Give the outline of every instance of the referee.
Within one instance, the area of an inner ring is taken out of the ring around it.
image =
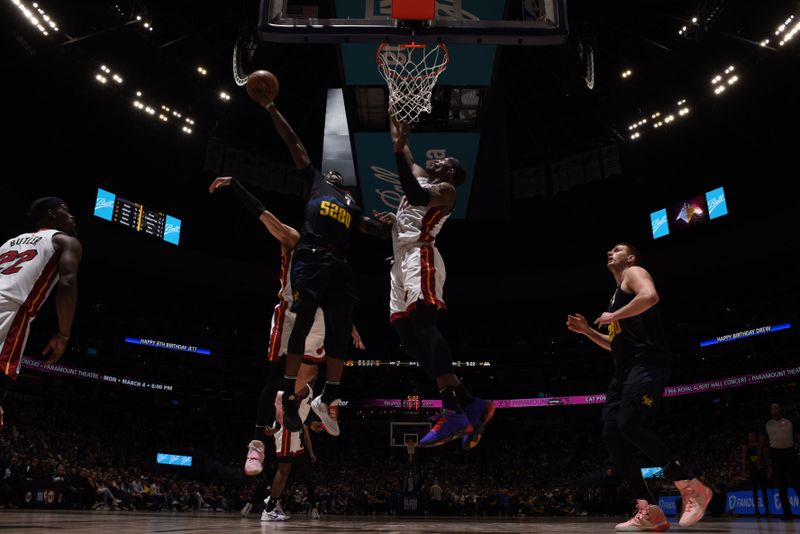
[[[782,410],[780,404],[774,403],[770,405],[771,418],[766,424],[766,429],[769,445],[769,457],[771,461],[774,479],[778,485],[783,514],[781,520],[794,520],[788,494],[788,482],[794,489],[800,496],[800,466],[794,444],[799,443],[800,439],[795,440],[796,436],[794,431],[792,422],[782,416]]]

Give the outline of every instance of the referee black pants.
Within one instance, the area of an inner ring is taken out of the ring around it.
[[[778,486],[782,509],[783,516],[791,516],[792,512],[788,494],[788,486],[794,487],[796,493],[800,496],[800,463],[798,459],[797,453],[794,448],[788,448],[782,449],[774,448],[770,448],[769,453],[773,468],[774,479]]]

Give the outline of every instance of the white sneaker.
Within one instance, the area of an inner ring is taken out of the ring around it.
[[[332,436],[340,436],[340,431],[338,423],[338,410],[340,399],[333,400],[329,405],[322,402],[321,395],[313,399],[310,406],[320,419],[324,429]]]
[[[242,517],[247,517],[250,512],[252,509],[252,504],[253,503],[247,502],[243,508],[240,513],[241,513]]]
[[[316,520],[320,519],[320,515],[317,509],[316,508],[312,508],[311,511],[311,518]]]
[[[287,520],[291,517],[282,509],[282,506],[280,501],[278,501],[274,510],[279,517],[281,517],[282,518],[278,520]]]
[[[288,516],[280,514],[274,510],[270,512],[262,511],[261,521],[285,521],[289,519]]]
[[[660,532],[668,530],[670,525],[661,509],[655,505],[651,505],[645,500],[637,499],[637,509],[634,515],[630,520],[616,525],[615,530],[619,532],[639,532],[643,531],[656,532]]]
[[[261,521],[285,521],[289,519],[289,516],[283,512],[280,501],[276,502],[275,507],[271,511],[267,511],[270,507],[271,497],[267,497],[264,501],[265,504],[265,508],[261,516]]]

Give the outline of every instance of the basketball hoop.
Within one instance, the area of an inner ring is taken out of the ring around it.
[[[432,90],[439,76],[446,69],[449,59],[449,54],[445,45],[440,42],[429,50],[427,44],[416,44],[415,39],[415,30],[411,30],[411,44],[401,44],[394,47],[383,41],[378,48],[376,58],[379,70],[389,89],[389,113],[400,122],[417,122],[421,113],[430,113],[432,108],[431,100]],[[426,27],[436,15],[436,0],[395,0],[391,2],[392,16],[402,28]]]
[[[389,90],[389,112],[400,122],[417,122],[421,113],[430,113],[432,108],[431,95],[438,78],[446,68],[449,60],[449,54],[446,46],[441,42],[428,50],[428,45],[415,43],[412,39],[411,44],[402,44],[394,47],[385,42],[379,46],[376,57],[380,73],[387,83]]]

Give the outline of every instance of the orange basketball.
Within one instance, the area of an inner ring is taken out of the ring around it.
[[[265,101],[272,102],[276,97],[279,90],[279,83],[277,77],[269,71],[263,70],[259,70],[250,74],[247,79],[246,89],[250,98],[257,102],[262,103]]]

